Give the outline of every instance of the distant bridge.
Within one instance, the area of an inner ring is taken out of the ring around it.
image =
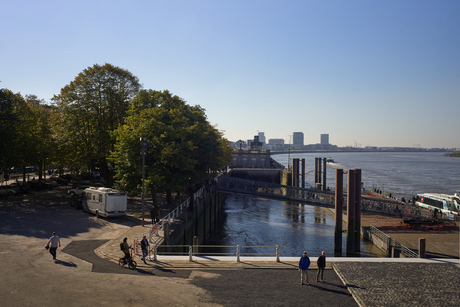
[[[218,181],[218,190],[225,193],[249,195],[259,197],[306,204],[316,206],[330,208],[335,208],[335,193],[328,191],[319,191],[311,187],[307,188],[294,187],[259,181],[249,180],[231,177],[221,176]],[[430,212],[412,204],[399,202],[394,200],[385,200],[361,196],[361,209],[362,213],[368,213],[386,215],[412,219],[431,218]],[[343,209],[346,210],[347,198],[346,194],[343,195]]]

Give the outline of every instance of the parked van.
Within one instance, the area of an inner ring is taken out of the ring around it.
[[[83,196],[83,210],[87,212],[91,212],[97,216],[109,217],[110,216],[124,216],[127,211],[127,194],[122,191],[109,188],[101,187],[89,187],[84,190]]]

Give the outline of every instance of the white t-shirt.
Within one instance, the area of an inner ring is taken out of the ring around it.
[[[59,237],[56,235],[52,236],[49,240],[50,242],[50,246],[53,247],[58,247],[59,243]]]

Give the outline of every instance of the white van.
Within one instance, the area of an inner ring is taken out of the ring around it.
[[[84,190],[83,197],[83,210],[87,212],[91,212],[97,216],[109,217],[110,216],[124,216],[127,211],[127,194],[122,191],[109,188],[99,187],[89,187]]]

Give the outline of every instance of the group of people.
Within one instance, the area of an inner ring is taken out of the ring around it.
[[[310,260],[308,256],[306,251],[304,251],[302,256],[299,261],[299,270],[301,273],[301,285],[305,285],[303,284],[309,285],[308,278],[308,271],[310,264]],[[317,268],[318,268],[316,276],[316,281],[319,282],[319,281],[324,282],[323,277],[324,271],[326,264],[326,258],[325,253],[326,252],[322,251],[321,256],[318,257],[317,264]]]

